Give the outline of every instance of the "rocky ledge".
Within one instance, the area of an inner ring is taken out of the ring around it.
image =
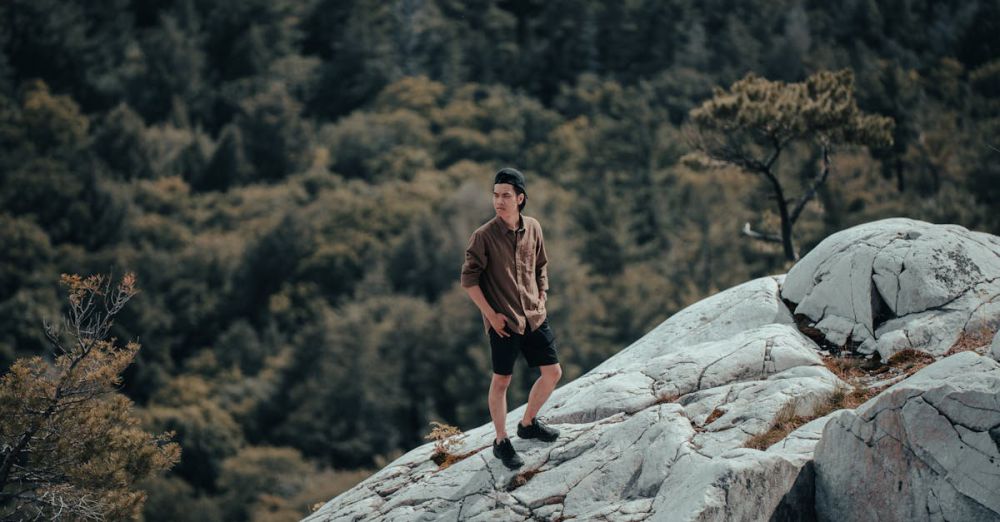
[[[494,459],[489,449],[493,433],[490,423],[471,430],[449,451],[459,460],[442,469],[433,460],[433,443],[414,449],[308,516],[307,521],[391,520],[1000,520],[1000,365],[982,354],[1000,355],[1000,341],[994,338],[1000,318],[1000,238],[959,228],[895,218],[852,228],[830,236],[784,275],[753,280],[690,305],[593,370],[556,390],[541,415],[563,432],[554,444],[513,439],[526,464],[513,473]],[[511,432],[524,407],[509,414]]]

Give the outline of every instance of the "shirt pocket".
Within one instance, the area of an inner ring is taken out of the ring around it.
[[[518,258],[519,262],[523,264],[526,273],[533,273],[535,267],[536,259],[535,242],[526,240],[529,238],[527,238],[519,243]]]

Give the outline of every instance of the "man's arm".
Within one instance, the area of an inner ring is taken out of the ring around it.
[[[510,335],[505,331],[506,317],[493,309],[486,299],[479,284],[479,280],[488,263],[488,258],[482,238],[474,233],[465,252],[465,262],[462,267],[461,278],[461,284],[467,293],[500,337],[506,337]]]
[[[489,322],[495,332],[502,337],[507,337],[510,335],[506,331],[506,316],[500,313],[494,311],[487,301],[480,287],[478,285],[464,288],[467,293]]]
[[[548,261],[544,244],[544,240],[540,224],[538,225],[538,239],[536,247],[536,261],[535,265],[536,283],[539,290],[539,297],[544,302],[547,298],[548,282],[547,265]]]
[[[480,287],[476,285],[477,286],[463,287],[469,296],[483,314],[487,316],[492,316],[495,312],[487,301]]]

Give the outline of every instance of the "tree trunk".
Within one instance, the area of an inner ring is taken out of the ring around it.
[[[794,261],[797,259],[792,239],[792,223],[790,217],[787,203],[784,197],[782,188],[776,175],[769,171],[765,171],[764,174],[771,183],[777,201],[779,213],[781,220],[781,234],[784,253],[787,260]]]

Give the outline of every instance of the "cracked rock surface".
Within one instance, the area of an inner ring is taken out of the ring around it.
[[[492,424],[469,430],[456,452],[471,455],[441,471],[430,459],[433,444],[418,447],[310,515],[309,521],[374,520],[756,520],[769,518],[795,483],[816,442],[816,424],[805,425],[784,444],[764,451],[742,448],[750,438],[769,430],[780,411],[791,409],[800,415],[809,415],[844,383],[823,366],[815,344],[793,326],[791,315],[778,296],[780,276],[757,279],[705,299],[677,313],[641,339],[590,372],[556,390],[540,415],[561,430],[561,437],[553,443],[512,438],[526,465],[511,472],[491,455]],[[508,414],[509,433],[523,413],[523,406]]]
[[[821,520],[1000,521],[1000,363],[972,352],[962,352],[934,363],[852,411],[842,411],[832,415],[815,450],[816,509]]]
[[[884,360],[900,350],[911,348],[938,356],[944,355],[963,333],[971,335],[984,329],[995,330],[1000,323],[1000,238],[954,225],[939,225],[903,218],[893,218],[857,226],[831,235],[814,248],[789,271],[781,292],[782,297],[797,304],[794,313],[806,315],[832,344],[842,346],[849,340],[860,344],[858,351],[868,354],[877,351]]]

